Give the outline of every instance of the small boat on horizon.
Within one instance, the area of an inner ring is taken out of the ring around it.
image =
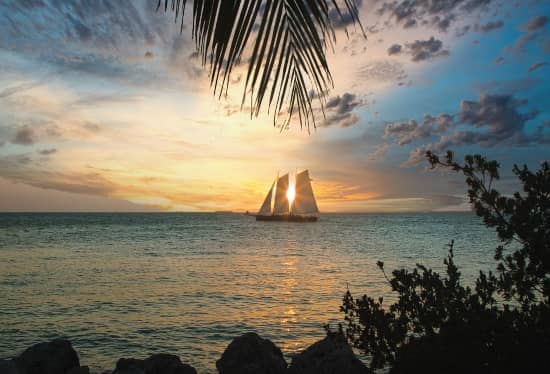
[[[288,173],[274,180],[259,211],[255,216],[257,221],[276,221],[299,222],[315,222],[318,220],[319,210],[314,196],[308,169],[296,174],[295,185],[290,185],[289,175]]]

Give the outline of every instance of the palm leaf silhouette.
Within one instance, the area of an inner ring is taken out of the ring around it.
[[[242,110],[246,100],[250,100],[251,116],[258,116],[261,106],[266,104],[269,112],[272,108],[274,125],[278,124],[280,115],[287,113],[280,129],[288,128],[292,116],[297,113],[301,127],[316,127],[313,99],[318,98],[324,115],[325,95],[334,84],[326,59],[326,50],[333,47],[335,40],[334,26],[331,20],[331,12],[343,19],[346,15],[365,34],[358,17],[358,11],[354,0],[341,0],[342,7],[334,0],[193,0],[192,33],[203,65],[209,65],[210,83],[215,94],[220,98],[227,93],[233,68],[240,62],[246,47],[251,51],[241,105]],[[181,18],[181,31],[184,25],[184,16],[187,0],[158,0],[157,10],[164,4],[165,12],[169,10],[175,13],[175,21]]]

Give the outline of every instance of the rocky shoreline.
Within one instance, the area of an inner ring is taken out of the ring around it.
[[[216,368],[220,374],[369,374],[368,369],[355,355],[343,335],[338,332],[329,332],[325,338],[315,343],[294,357],[290,364],[286,362],[280,349],[268,339],[264,339],[254,332],[248,332],[234,339],[228,346],[216,362]],[[18,356],[10,359],[0,360],[0,374],[90,374],[89,366],[81,365],[78,354],[68,340],[57,339],[49,342],[39,343],[28,348]],[[197,374],[197,370],[190,365],[182,362],[177,355],[161,353],[152,355],[146,359],[120,358],[112,371],[106,371],[102,374]]]

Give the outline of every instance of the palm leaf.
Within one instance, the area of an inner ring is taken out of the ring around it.
[[[344,17],[343,9],[360,28],[361,32],[365,35],[358,17],[358,11],[354,0],[342,0],[342,9],[335,0],[193,0],[192,34],[203,64],[209,66],[210,83],[215,94],[220,98],[227,93],[233,68],[241,61],[244,51],[250,50],[250,55],[241,105],[241,110],[248,97],[251,104],[251,117],[258,115],[263,105],[267,105],[268,113],[272,108],[274,124],[280,124],[280,115],[286,115],[281,128],[287,128],[294,114],[298,114],[300,125],[309,129],[316,126],[312,101],[314,97],[318,98],[324,114],[325,96],[334,83],[326,59],[326,51],[335,41],[334,28],[329,15],[333,8],[340,17]],[[157,11],[164,4],[164,10],[174,12],[176,22],[181,18],[181,30],[183,30],[186,0],[158,0]]]

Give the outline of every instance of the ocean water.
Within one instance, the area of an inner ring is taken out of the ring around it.
[[[376,264],[377,260],[385,261],[386,272],[398,267],[412,267],[419,262],[441,270],[449,241],[455,240],[455,259],[466,280],[472,280],[479,270],[492,268],[496,237],[473,213],[397,214],[325,214],[318,223],[256,222],[253,217],[234,214],[0,214],[0,358],[12,357],[30,345],[56,337],[68,337],[80,355],[82,364],[90,366],[94,372],[113,369],[119,357],[145,357],[156,352],[175,353],[202,373],[215,372],[215,363],[231,339],[247,331],[254,331],[273,340],[288,358],[324,336],[323,324],[329,323],[335,326],[342,318],[339,308],[347,286],[356,297],[366,293],[390,301],[394,297]]]

